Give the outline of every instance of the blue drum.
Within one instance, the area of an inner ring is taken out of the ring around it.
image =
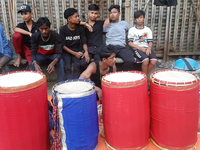
[[[78,79],[72,80],[67,80],[54,85],[52,91],[56,102],[58,107],[59,125],[62,134],[61,139],[61,146],[63,150],[92,150],[96,149],[98,142],[98,134],[99,132],[98,121],[97,104],[95,87],[94,83],[88,80]]]

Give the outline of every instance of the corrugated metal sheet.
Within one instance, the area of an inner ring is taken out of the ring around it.
[[[134,17],[134,12],[139,9],[145,10],[146,16],[145,25],[151,28],[153,32],[154,44],[152,49],[156,51],[157,56],[162,57],[166,60],[168,56],[179,55],[200,55],[200,50],[199,25],[196,14],[200,14],[200,0],[191,0],[190,1],[182,0],[178,0],[178,5],[173,7],[165,7],[167,6],[159,7],[154,5],[154,0],[38,0],[0,0],[0,20],[5,30],[6,36],[9,40],[12,37],[13,31],[12,29],[20,22],[22,22],[21,15],[17,13],[22,3],[26,3],[32,7],[33,13],[33,20],[37,21],[36,20],[40,17],[45,16],[49,18],[52,24],[51,28],[59,33],[59,27],[67,23],[63,15],[65,9],[70,7],[74,7],[78,10],[81,20],[87,21],[87,13],[89,4],[96,3],[100,8],[100,12],[99,19],[106,19],[108,16],[108,9],[110,5],[115,4],[119,4],[121,7],[121,15],[120,19],[129,22],[131,26],[135,26]],[[194,6],[192,2],[192,1],[194,2]]]

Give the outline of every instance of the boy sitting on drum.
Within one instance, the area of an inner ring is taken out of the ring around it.
[[[115,62],[116,62],[115,54],[114,50],[114,46],[110,45],[106,46],[104,46],[99,49],[99,54],[101,61],[96,66],[95,62],[90,63],[86,70],[80,75],[79,79],[86,79],[90,80],[94,82],[96,86],[95,88],[100,102],[101,102],[102,98],[101,82],[101,78],[106,74],[110,72],[115,72],[116,70]]]
[[[57,78],[57,82],[63,81],[64,79],[64,63],[62,59],[61,60],[62,54],[62,43],[61,38],[59,34],[49,29],[51,24],[48,18],[46,17],[42,17],[37,20],[37,25],[39,28],[39,32],[33,34],[31,40],[31,59],[30,68],[33,72],[34,70],[38,71],[42,71],[40,67],[43,63],[47,61],[51,61],[47,68],[48,73],[50,74],[55,71],[55,65],[57,65],[58,69]]]
[[[136,24],[136,26],[131,28],[130,29],[128,33],[128,45],[133,48],[134,52],[134,56],[140,60],[141,62],[142,60],[142,71],[147,74],[151,71],[156,64],[157,63],[157,59],[155,54],[151,49],[153,45],[153,41],[152,32],[150,28],[145,26],[144,25],[145,16],[145,12],[141,10],[139,10],[134,13],[134,17]]]

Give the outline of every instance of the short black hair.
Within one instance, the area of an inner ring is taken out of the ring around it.
[[[119,13],[120,11],[120,6],[118,5],[111,5],[108,10],[109,12],[114,8],[118,10]]]
[[[145,17],[145,12],[143,10],[139,10],[135,12],[134,15],[134,19],[136,19],[143,15],[144,19]]]
[[[73,8],[69,8],[65,10],[64,14],[64,18],[67,19],[69,19],[67,18],[73,15],[77,12],[77,10]]]
[[[90,6],[89,4],[88,10],[92,11],[93,10],[99,10],[99,7],[95,4],[91,4]]]
[[[106,45],[108,46],[104,46],[100,47],[99,52],[98,50],[101,61],[103,58],[107,58],[106,59],[111,56],[111,54],[115,53],[114,48],[114,46],[112,45]]]
[[[43,26],[41,25],[45,25],[49,27],[50,27],[51,24],[48,18],[46,17],[40,17],[37,22],[38,23],[36,23],[38,27]]]

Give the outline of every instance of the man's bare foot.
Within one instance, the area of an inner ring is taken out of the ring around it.
[[[17,59],[14,64],[14,66],[19,67],[19,66],[21,62],[21,58],[17,58]]]

